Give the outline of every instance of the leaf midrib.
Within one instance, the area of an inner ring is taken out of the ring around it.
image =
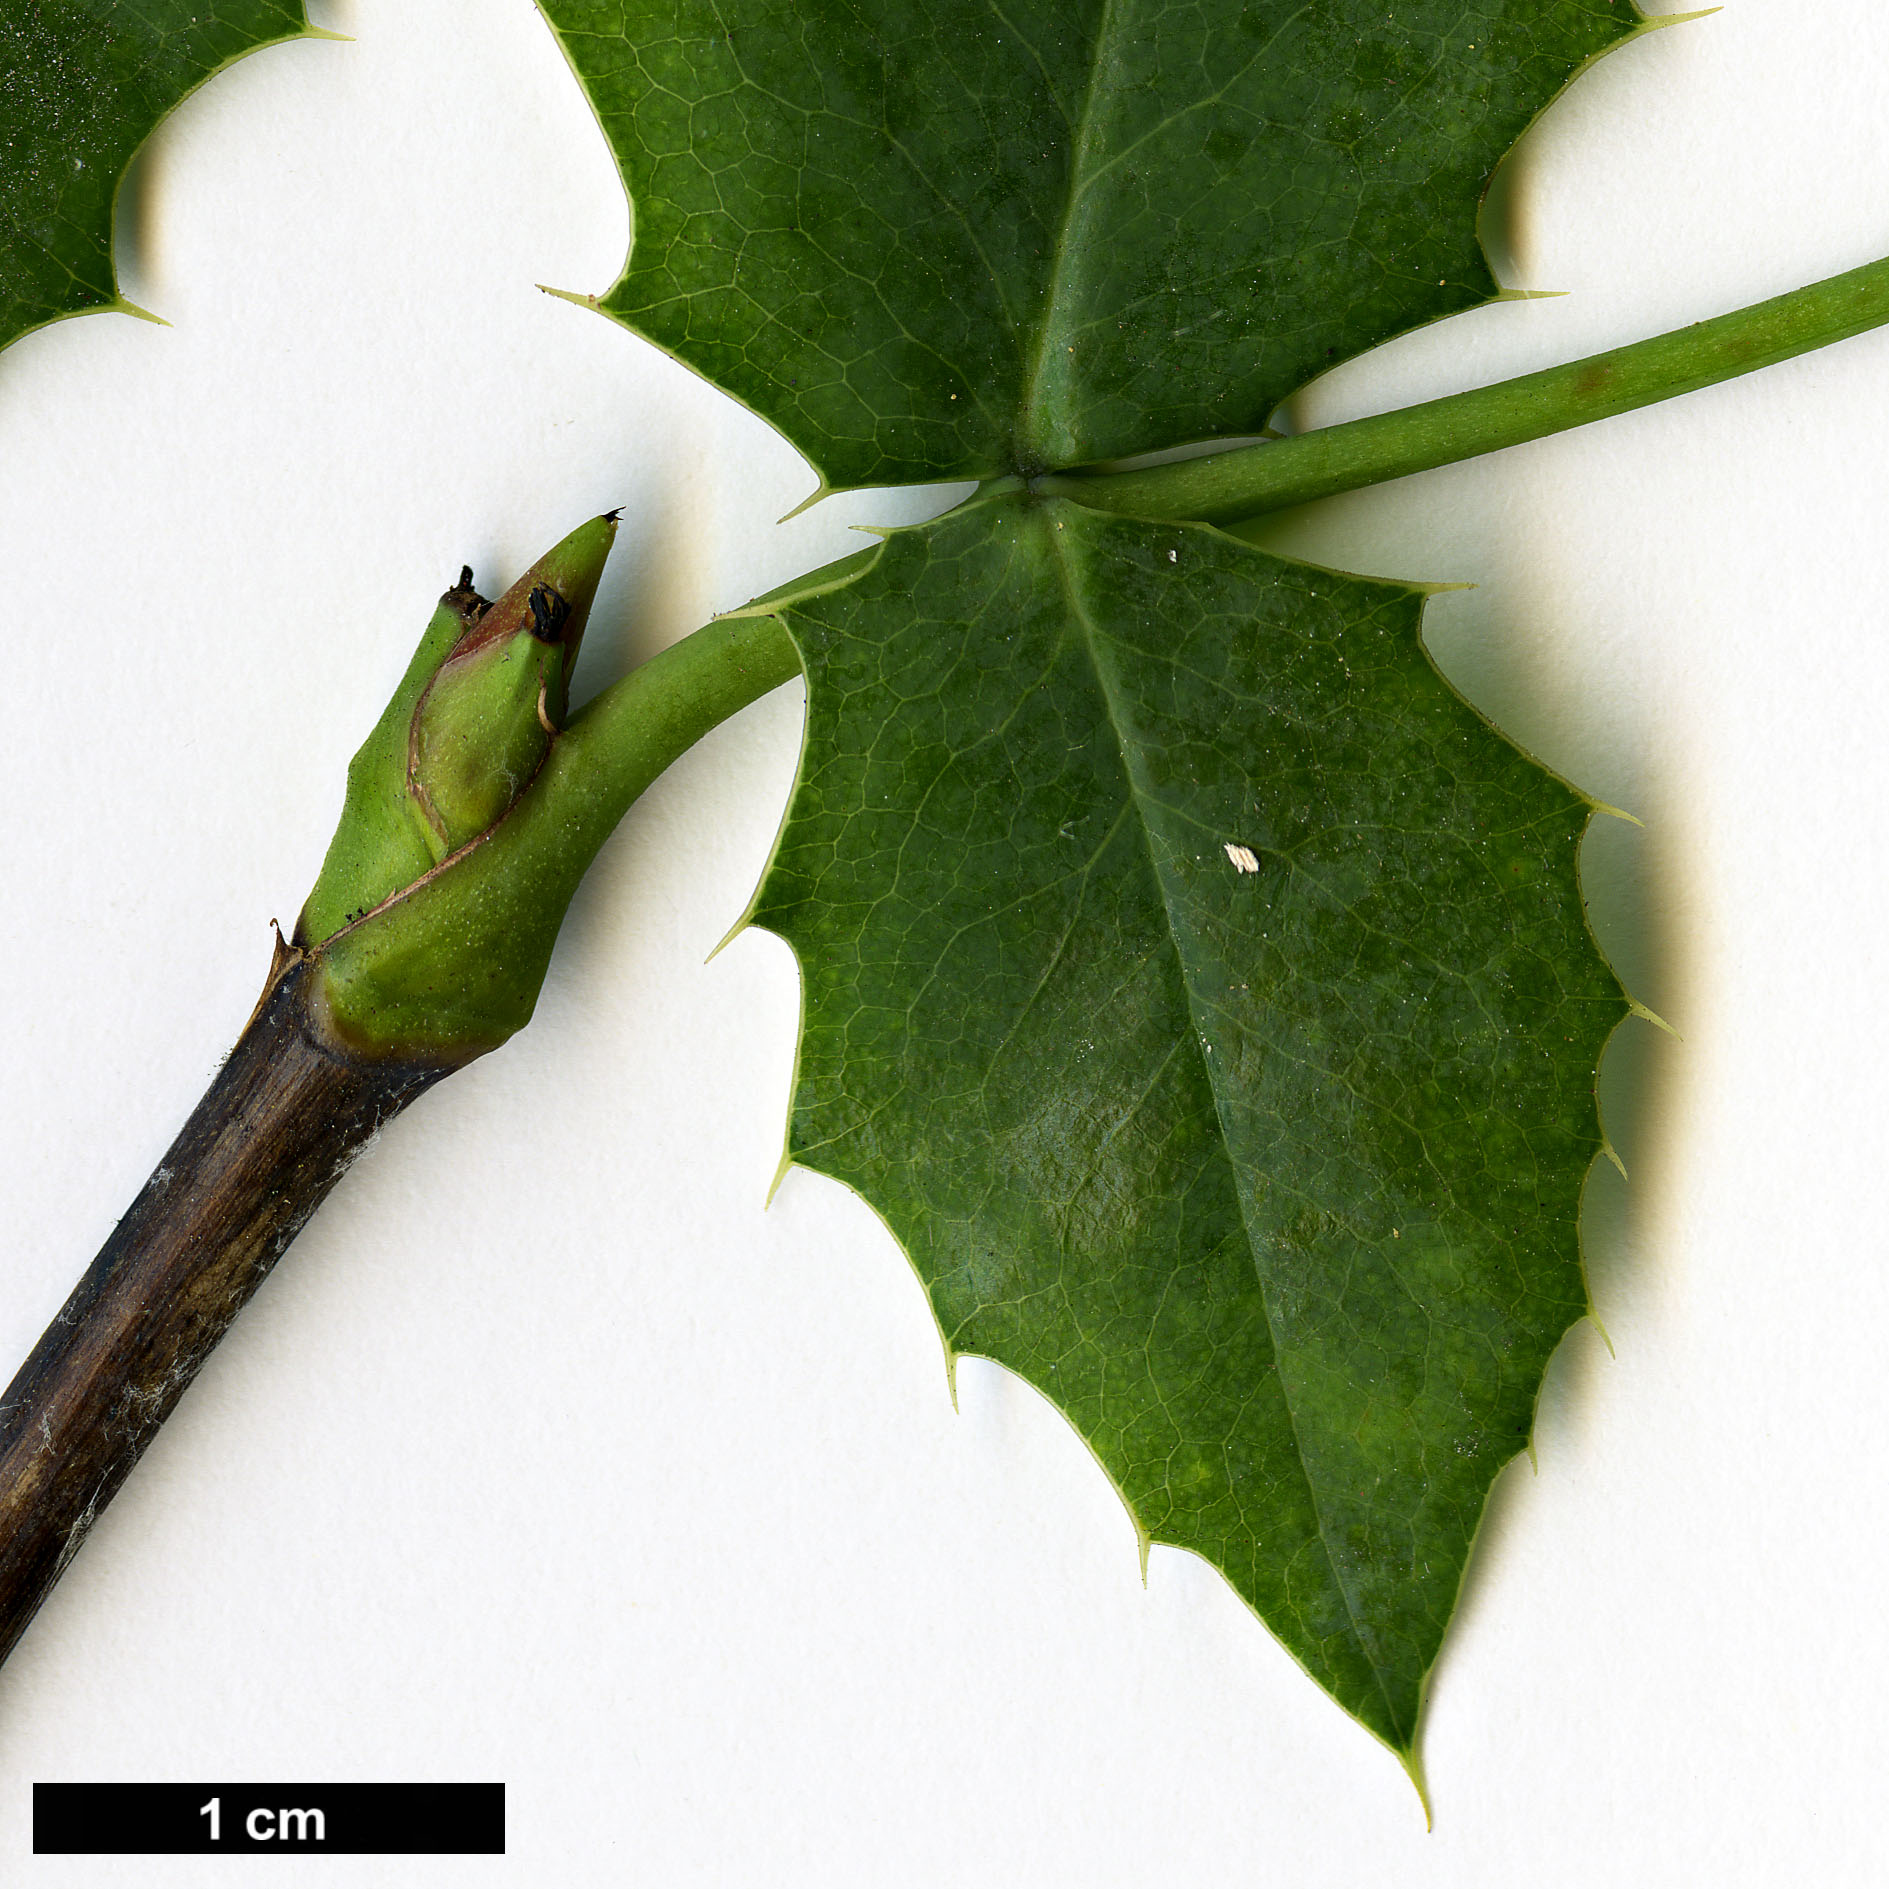
[[[1213,1099],[1220,1148],[1230,1170],[1234,1162],[1220,1087],[1211,1061],[1198,1047],[1206,1034],[1180,948],[1167,881],[1155,859],[1142,786],[1131,755],[1131,745],[1108,669],[1097,646],[1100,632],[1086,604],[1071,555],[1055,529],[1042,531],[1053,553],[1056,570],[1108,719],[1152,880],[1158,892],[1192,1027],[1189,1049]],[[1358,1605],[1334,1555],[1320,1492],[1308,1466],[1299,1421],[1280,1362],[1283,1352],[1264,1277],[1257,1263],[1258,1245],[1244,1193],[1234,1172],[1234,1188],[1260,1303],[1265,1315],[1280,1397],[1291,1433],[1294,1454],[1317,1524],[1319,1541],[1334,1586],[1343,1600],[1354,1642],[1371,1669],[1390,1724],[1403,1739],[1410,1733],[1395,1705],[1384,1672],[1361,1625]]]
[[[1046,417],[1039,411],[1040,389],[1053,333],[1059,332],[1070,224],[1083,191],[1100,74],[1114,29],[1119,0],[1104,0],[1101,20],[1091,50],[1086,84],[1075,124],[1064,195],[1054,231],[1051,272],[1036,330],[1036,345],[1024,368],[1019,386],[1017,421],[1013,450],[1019,472],[1031,473],[1052,469],[1047,441],[1041,437]]]

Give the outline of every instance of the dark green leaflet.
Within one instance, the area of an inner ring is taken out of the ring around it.
[[[1209,528],[1110,520],[1072,505],[1008,497],[897,536],[854,584],[781,609],[808,667],[811,722],[799,789],[754,917],[795,947],[806,979],[806,1018],[790,1152],[872,1200],[915,1260],[949,1345],[1014,1367],[1070,1414],[1153,1538],[1193,1548],[1221,1569],[1323,1686],[1389,1744],[1405,1753],[1491,1477],[1524,1443],[1546,1357],[1585,1304],[1575,1228],[1581,1184],[1600,1143],[1591,1090],[1597,1054],[1627,1006],[1588,940],[1573,860],[1589,806],[1495,734],[1439,679],[1417,640],[1422,593],[1274,559]]]
[[[772,420],[837,486],[1042,470],[1261,429],[1281,399],[1327,367],[1408,328],[1488,299],[1496,287],[1474,234],[1476,202],[1500,156],[1572,73],[1640,24],[1631,0],[1208,0],[596,0],[543,0],[614,146],[636,209],[629,268],[602,305]]]

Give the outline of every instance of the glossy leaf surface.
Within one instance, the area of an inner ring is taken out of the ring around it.
[[[1412,1750],[1421,1698],[1493,1473],[1524,1444],[1546,1357],[1585,1304],[1575,1228],[1581,1186],[1600,1143],[1591,1088],[1597,1055],[1626,1005],[1588,938],[1573,862],[1589,807],[1498,736],[1441,681],[1418,641],[1423,593],[1282,561],[1205,527],[1145,524],[1013,495],[894,536],[856,582],[778,608],[807,665],[810,722],[801,780],[754,918],[793,945],[806,981],[805,1025],[789,1150],[871,1200],[913,1257],[949,1346],[1017,1369],[1073,1419],[1152,1538],[1193,1549],[1222,1570],[1322,1686],[1396,1750]]]
[[[302,0],[21,0],[0,8],[0,345],[59,317],[121,305],[111,255],[113,209],[120,182],[139,146],[181,100],[222,67],[259,46],[305,32]]]
[[[994,0],[542,0],[591,96],[633,198],[635,235],[628,268],[602,305],[769,418],[837,485],[1040,471],[1261,429],[1284,396],[1340,359],[1496,292],[1474,230],[1479,197],[1501,155],[1575,70],[1640,24],[1628,0],[1036,0],[1020,8]]]

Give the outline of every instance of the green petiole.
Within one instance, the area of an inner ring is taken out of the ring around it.
[[[1716,318],[1558,367],[1386,413],[1263,444],[1127,472],[1076,472],[1041,477],[1034,489],[1119,514],[1225,524],[1503,449],[1729,380],[1889,322],[1889,259],[1884,259]]]

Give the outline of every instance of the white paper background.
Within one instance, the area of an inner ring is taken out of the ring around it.
[[[1684,1038],[1630,1025],[1608,1056],[1602,1090],[1633,1183],[1598,1175],[1588,1211],[1594,1290],[1619,1355],[1584,1327],[1560,1351],[1542,1403],[1538,1458],[1503,1477],[1427,1722],[1434,1835],[1393,1760],[1330,1705],[1199,1562],[1156,1548],[1144,1592],[1129,1523],[1073,1433],[1026,1387],[971,1361],[953,1414],[931,1321],[904,1260],[860,1202],[802,1173],[761,1213],[780,1145],[798,1002],[785,948],[750,934],[705,965],[766,857],[797,750],[797,688],[746,712],[678,766],[633,815],[578,898],[532,1030],[417,1106],[350,1175],[214,1358],[0,1676],[0,1850],[8,1879],[83,1886],[124,1879],[106,1859],[26,1859],[33,1779],[504,1779],[512,1834],[506,1859],[283,1859],[269,1880],[376,1883],[1568,1885],[1880,1881],[1889,1237],[1883,1185],[1889,334],[1676,404],[1282,520],[1275,542],[1351,569],[1478,584],[1433,605],[1432,646],[1477,703],[1558,770],[1646,823],[1598,827],[1586,852],[1598,928],[1627,980]],[[260,986],[271,916],[292,920],[333,824],[345,764],[462,559],[498,585],[585,515],[622,504],[626,523],[586,656],[594,678],[936,501],[908,494],[834,500],[783,526],[810,476],[768,429],[611,324],[533,286],[606,287],[629,226],[613,167],[554,44],[524,0],[318,0],[317,21],[357,39],[262,52],[185,106],[138,165],[120,232],[126,291],[173,326],[94,316],[33,335],[0,358],[0,595],[6,597],[0,1354],[22,1357],[195,1101]],[[1306,424],[1402,403],[1632,339],[1866,261],[1889,247],[1889,20],[1864,0],[1740,1],[1614,55],[1530,134],[1493,224],[1507,281],[1571,294],[1481,310],[1346,367],[1301,403]],[[220,1863],[151,1859],[139,1884],[227,1883]]]

